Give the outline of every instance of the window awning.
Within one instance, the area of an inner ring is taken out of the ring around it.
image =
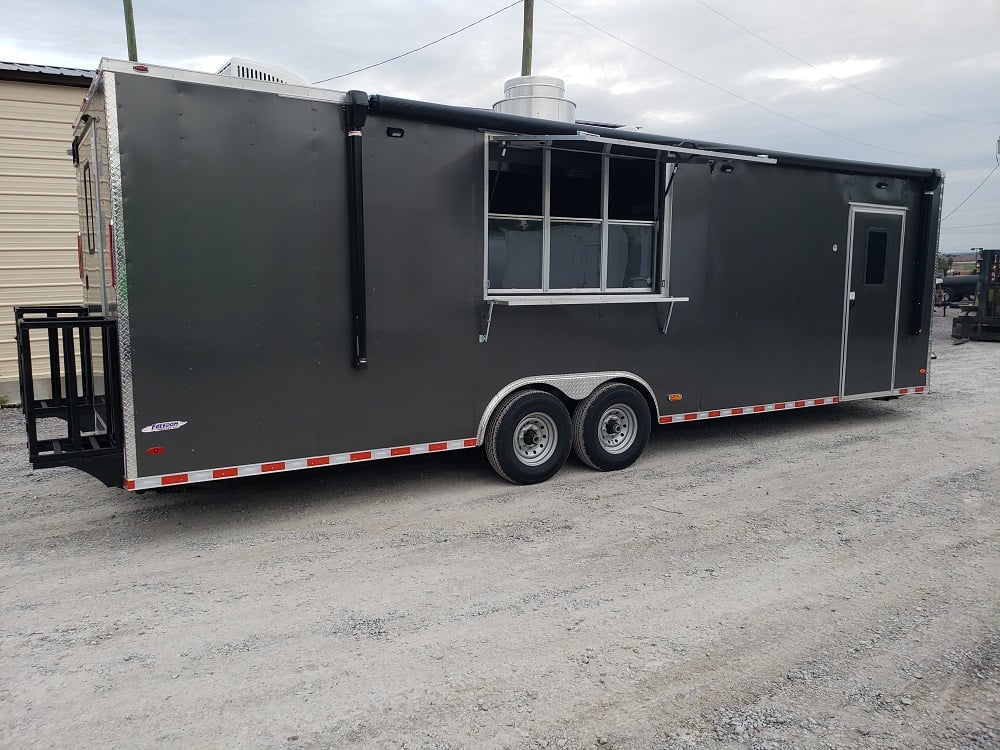
[[[555,144],[576,145],[582,150],[605,152],[622,156],[639,156],[650,157],[650,151],[708,159],[731,161],[744,161],[768,164],[776,164],[777,160],[767,155],[747,155],[682,146],[660,144],[624,139],[611,138],[583,132],[572,135],[526,135],[490,133],[488,137],[491,142],[502,142],[523,147],[541,147]]]

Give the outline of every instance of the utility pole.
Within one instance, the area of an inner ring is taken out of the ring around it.
[[[533,31],[533,14],[534,0],[523,0],[524,19],[523,24],[523,36],[522,53],[521,76],[531,76]],[[131,0],[125,0],[127,3]]]
[[[123,0],[124,4],[124,10],[126,31],[128,48],[129,60],[134,62],[138,62],[134,25],[134,21],[132,4],[132,0]]]

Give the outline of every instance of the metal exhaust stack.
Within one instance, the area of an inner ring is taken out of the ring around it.
[[[576,104],[565,98],[565,86],[563,80],[548,76],[521,76],[507,80],[504,85],[504,98],[493,105],[493,111],[500,113],[518,115],[565,122],[575,122]]]

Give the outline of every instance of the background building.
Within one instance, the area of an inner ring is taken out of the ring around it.
[[[17,358],[12,307],[17,304],[81,303],[77,253],[77,204],[74,166],[67,152],[71,145],[73,124],[93,75],[93,71],[0,62],[0,401],[16,402],[19,398]],[[38,367],[47,367],[47,359],[38,358]]]

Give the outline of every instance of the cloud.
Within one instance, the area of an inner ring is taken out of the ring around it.
[[[957,60],[952,63],[952,67],[959,70],[965,69],[988,70],[1000,70],[1000,50],[995,50],[984,54]]]
[[[943,211],[960,203],[993,166],[1000,116],[1000,53],[995,42],[1000,0],[972,0],[960,6],[896,0],[847,5],[839,0],[758,0],[723,8],[741,24],[819,68],[807,67],[696,4],[644,0],[556,0],[568,10],[670,64],[657,61],[542,2],[535,5],[534,72],[562,77],[582,119],[627,123],[683,138],[870,161],[934,166],[948,171]],[[508,4],[509,0],[427,0],[421,3],[386,0],[349,4],[317,0],[237,2],[233,0],[144,0],[134,8],[139,52],[142,61],[212,71],[232,55],[281,65],[313,81],[361,68],[430,42]],[[467,106],[488,107],[502,96],[502,81],[519,74],[522,14],[517,5],[468,30],[405,58],[323,85]],[[18,5],[17,13],[5,13],[0,31],[0,60],[94,68],[102,57],[126,56],[121,3],[94,3],[82,14],[79,2],[49,0]],[[1000,177],[998,173],[948,222],[960,226],[984,222],[962,219],[1000,205]],[[946,223],[941,247],[1000,246],[1000,229],[985,227],[979,235],[949,234]],[[894,101],[941,116],[922,114],[837,83],[830,76],[856,83]],[[759,109],[720,89],[724,89],[786,114],[790,120]]]
[[[682,125],[695,122],[700,118],[696,113],[688,111],[674,110],[648,110],[641,113],[638,119],[641,122],[653,125]]]
[[[803,65],[798,67],[760,70],[751,71],[746,77],[747,81],[769,80],[776,81],[789,81],[802,84],[810,88],[825,90],[836,88],[843,85],[842,81],[862,76],[888,67],[888,63],[879,58],[864,59],[852,57],[845,59],[816,65],[812,67]]]
[[[230,56],[222,55],[206,55],[189,58],[178,61],[177,66],[183,68],[199,71],[215,73],[230,59]]]

